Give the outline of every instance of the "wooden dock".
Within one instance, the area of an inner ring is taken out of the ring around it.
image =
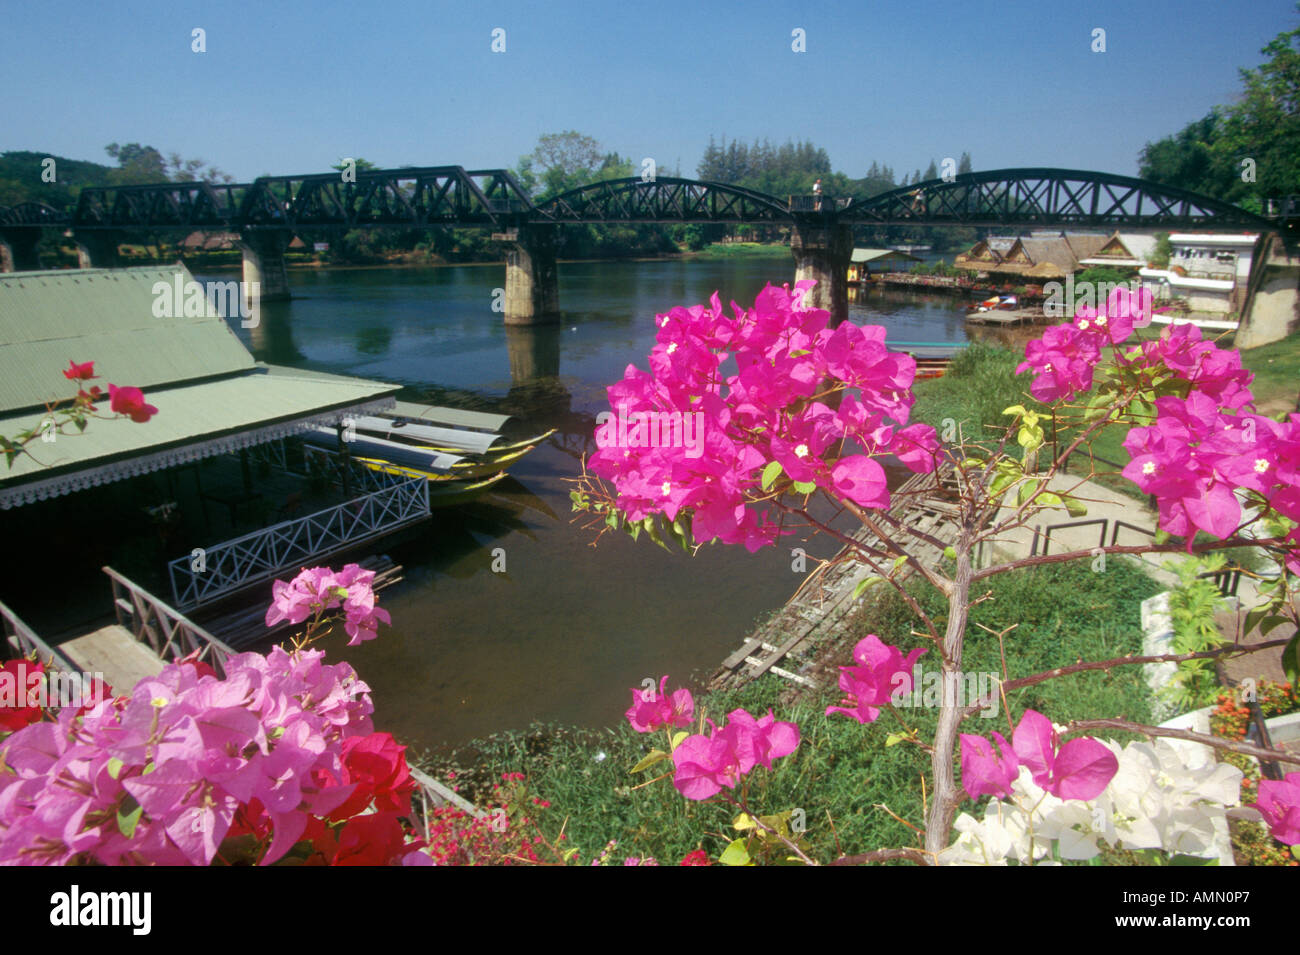
[[[1044,317],[1041,309],[1022,309],[1011,310],[993,309],[981,312],[968,312],[966,318],[968,322],[978,324],[1008,326],[1018,325],[1027,323],[1032,324]]]
[[[112,624],[91,633],[63,643],[59,647],[81,673],[100,674],[105,682],[118,694],[126,693],[141,680],[157,676],[163,668],[163,662],[149,647],[137,640],[131,632],[121,625]]]
[[[839,560],[849,554],[847,544],[834,562],[822,565],[809,574],[781,611],[774,618],[750,636],[713,674],[708,684],[710,690],[738,688],[769,671],[799,686],[814,688],[819,684],[809,671],[818,650],[843,635],[843,627],[858,605],[852,594],[860,582],[875,573],[856,559]],[[956,503],[951,499],[957,488],[950,468],[941,472],[938,483],[934,474],[915,474],[894,492],[890,515],[897,520],[927,534],[946,545],[954,543],[958,534]],[[934,562],[942,556],[941,549],[910,536],[907,541],[909,551],[923,561]],[[869,546],[881,546],[880,538],[863,526],[851,536]],[[903,580],[914,571],[906,564],[899,572]]]
[[[225,661],[234,653],[230,647],[153,595],[108,566],[103,568],[111,583],[116,622],[51,647],[7,606],[0,601],[0,622],[5,640],[0,641],[0,661],[9,657],[34,659],[57,671],[100,676],[117,695],[127,694],[140,680],[158,675],[166,664],[188,657],[211,665],[219,677],[224,677]]]

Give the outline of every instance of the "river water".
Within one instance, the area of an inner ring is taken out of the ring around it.
[[[420,748],[434,749],[541,719],[590,726],[613,725],[630,702],[628,688],[668,673],[674,682],[710,673],[746,637],[756,618],[782,605],[799,584],[788,545],[752,555],[736,547],[707,546],[694,558],[610,534],[591,547],[595,534],[572,522],[566,479],[575,477],[597,413],[608,408],[604,390],[632,362],[643,368],[654,339],[654,315],[672,307],[705,301],[716,288],[724,299],[750,305],[765,283],[792,281],[792,261],[780,258],[562,264],[560,270],[561,322],[536,329],[507,329],[491,304],[504,278],[502,266],[295,271],[290,274],[292,302],[264,305],[258,329],[235,329],[258,359],[402,384],[404,398],[514,413],[535,429],[560,428],[558,435],[512,466],[504,489],[471,505],[440,510],[405,544],[376,547],[404,565],[405,580],[378,598],[394,619],[373,642],[349,649],[341,633],[322,642],[330,659],[348,659],[373,690],[377,726]],[[851,321],[886,325],[894,341],[964,342],[961,298],[872,290],[851,305]],[[835,547],[815,540],[808,553],[829,556]],[[491,567],[503,555],[504,573]]]

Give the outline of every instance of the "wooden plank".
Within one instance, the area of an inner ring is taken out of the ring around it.
[[[156,676],[162,671],[163,663],[148,646],[136,640],[129,631],[116,623],[60,645],[60,649],[73,661],[81,672],[102,674],[103,678],[116,693],[124,693],[141,680]]]
[[[761,645],[761,641],[757,639],[752,638],[747,640],[743,646],[725,659],[722,664],[722,668],[730,670],[736,668]]]

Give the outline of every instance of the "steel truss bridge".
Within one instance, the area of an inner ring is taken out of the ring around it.
[[[460,165],[360,171],[347,181],[341,173],[263,177],[246,184],[179,183],[83,188],[74,211],[63,212],[37,202],[0,208],[0,231],[54,227],[89,232],[98,230],[259,232],[378,227],[418,229],[443,226],[488,227],[498,230],[535,226],[600,223],[743,223],[804,225],[947,225],[981,227],[1098,227],[1139,230],[1291,231],[1297,218],[1260,216],[1225,202],[1171,186],[1098,172],[1044,168],[990,170],[906,186],[865,200],[804,196],[781,198],[729,184],[670,177],[617,179],[592,183],[535,203],[507,169],[465,171]]]

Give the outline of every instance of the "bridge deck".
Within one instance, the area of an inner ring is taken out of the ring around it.
[[[129,630],[116,623],[62,644],[58,647],[74,662],[83,673],[102,674],[104,680],[117,694],[126,692],[142,679],[155,676],[163,669],[163,662],[148,646],[136,639]]]

